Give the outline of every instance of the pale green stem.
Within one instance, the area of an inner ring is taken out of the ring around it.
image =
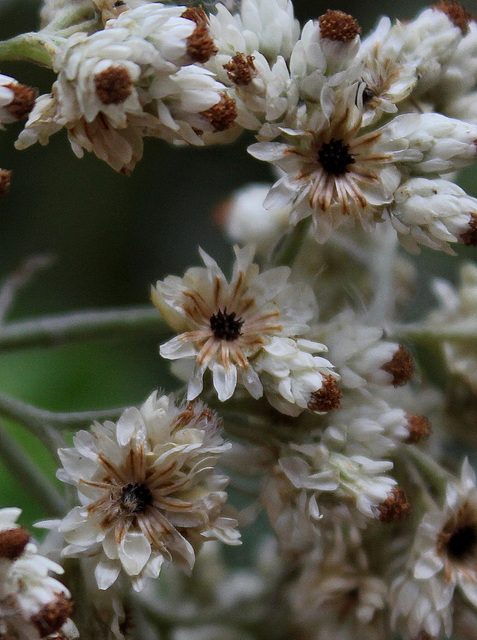
[[[89,31],[89,28],[96,24],[99,29],[101,26],[95,13],[92,3],[88,1],[82,4],[69,12],[64,10],[58,12],[60,16],[44,28],[41,33],[49,33],[66,37],[76,31]]]
[[[55,412],[38,408],[34,406],[11,397],[0,392],[0,414],[22,424],[28,428],[39,437],[42,438],[46,432],[51,432],[55,433],[59,430],[76,429],[89,426],[94,421],[114,420],[118,418],[124,410],[124,407],[95,411],[73,412]]]
[[[384,324],[389,320],[393,318],[395,305],[395,295],[393,281],[393,273],[395,261],[395,257],[398,245],[397,237],[393,234],[389,233],[380,233],[380,242],[373,253],[370,269],[375,289],[375,293],[374,298],[367,316],[367,320],[375,324],[380,325]]]
[[[435,342],[436,339],[444,341],[447,340],[457,340],[461,341],[466,340],[473,341],[477,341],[477,323],[472,324],[469,320],[447,323],[443,323],[439,325],[432,325],[428,323],[418,323],[406,325],[391,325],[392,336],[408,338],[407,339],[420,342]]]
[[[420,475],[427,477],[439,494],[445,494],[445,492],[448,482],[452,480],[453,476],[429,455],[414,445],[409,445],[406,449],[407,454],[419,471]]]
[[[50,68],[52,68],[53,60],[56,50],[56,45],[60,43],[61,39],[56,42],[52,36],[43,36],[41,32],[29,32],[15,37],[0,43],[0,61],[24,61],[33,63]]]
[[[311,217],[307,217],[298,222],[281,240],[275,249],[271,261],[271,266],[292,266],[302,247],[308,231],[311,221]]]
[[[66,511],[66,505],[65,501],[57,490],[32,461],[16,441],[10,434],[4,425],[0,421],[0,455],[7,470],[15,476],[28,492],[39,502],[40,502],[50,516],[63,517]]]
[[[21,348],[30,347],[56,346],[62,344],[95,339],[143,337],[149,335],[160,336],[171,332],[170,328],[160,317],[158,312],[150,307],[138,307],[127,309],[114,309],[102,311],[84,311],[9,323],[0,326],[0,352]]]

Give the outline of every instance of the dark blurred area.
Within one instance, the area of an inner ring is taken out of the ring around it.
[[[91,154],[77,160],[63,131],[53,136],[47,147],[35,146],[18,153],[12,146],[22,127],[11,125],[2,135],[1,167],[14,171],[10,193],[0,202],[0,274],[3,278],[31,255],[42,253],[55,255],[54,266],[43,272],[19,296],[10,319],[83,309],[148,303],[150,284],[170,273],[182,274],[185,268],[198,262],[198,244],[225,265],[230,263],[231,253],[211,215],[219,203],[233,190],[250,181],[271,180],[270,167],[251,158],[245,151],[252,136],[244,136],[232,146],[209,148],[173,148],[158,140],[146,140],[144,157],[130,177],[121,176]],[[159,361],[157,340],[149,339],[133,343],[92,343],[0,355],[0,389],[18,398],[51,410],[79,410],[140,403],[156,387],[172,389],[174,384],[167,372],[169,364]],[[346,0],[323,3],[307,0],[295,0],[296,15],[303,21],[317,17],[330,8],[345,10],[359,20],[365,34],[382,14],[411,19],[426,3],[415,0]],[[38,28],[39,3],[31,0],[0,1],[0,39]],[[55,77],[51,71],[21,63],[3,63],[0,71],[47,93]],[[1,506],[18,503],[18,486],[0,467]],[[452,259],[425,250],[419,260],[429,262],[439,274],[450,273]],[[24,438],[42,464],[53,470],[53,461],[41,462],[47,456],[30,438]],[[24,495],[27,520],[42,515]],[[466,188],[476,196],[472,173],[468,173]],[[467,8],[477,13],[477,7],[467,3]],[[14,429],[22,437],[23,429]]]

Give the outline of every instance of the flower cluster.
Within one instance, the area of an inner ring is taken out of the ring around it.
[[[72,608],[69,590],[55,578],[51,577],[50,572],[63,573],[63,567],[39,554],[27,531],[16,522],[22,510],[15,508],[5,508],[0,510],[0,637],[12,640],[39,640],[43,638],[50,640],[72,640],[78,637],[77,629],[69,618]]]

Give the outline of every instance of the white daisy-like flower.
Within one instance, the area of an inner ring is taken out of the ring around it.
[[[396,192],[393,204],[389,209],[389,214],[391,222],[397,231],[402,245],[409,251],[413,253],[419,253],[419,244],[454,254],[448,243],[458,242],[469,245],[477,241],[475,230],[477,223],[477,200],[469,196],[457,185],[447,180],[440,179],[430,180],[423,178],[413,178],[404,182]]]
[[[381,640],[385,631],[384,613],[387,603],[387,586],[384,580],[363,567],[352,566],[344,556],[336,561],[329,561],[320,550],[306,554],[302,559],[302,567],[298,578],[289,586],[287,595],[292,608],[292,618],[294,623],[308,640],[317,640],[325,637],[331,640],[356,640],[357,637],[364,636],[370,640]]]
[[[362,133],[362,111],[354,105],[357,85],[342,91],[328,93],[324,111],[317,111],[302,123],[302,130],[283,129],[283,134],[289,143],[259,143],[249,146],[249,152],[256,158],[270,162],[284,171],[284,175],[272,188],[264,203],[265,208],[285,207],[293,203],[294,209],[290,220],[293,224],[311,214],[317,241],[324,242],[333,230],[343,224],[353,225],[357,219],[368,228],[381,219],[384,208],[391,202],[401,180],[401,173],[395,164],[400,152],[408,146],[405,136],[389,135],[388,125],[375,131]],[[410,153],[406,157],[420,157],[420,154]]]
[[[219,539],[230,544],[239,544],[234,520],[223,515],[223,505],[227,498],[224,488],[228,479],[213,473],[213,468],[222,452],[230,447],[221,440],[219,419],[199,402],[177,408],[171,395],[159,397],[154,392],[140,409],[132,408],[126,410],[116,423],[94,424],[91,433],[82,430],[75,436],[73,449],[60,449],[59,454],[64,468],[57,473],[60,479],[76,486],[82,505],[73,509],[57,526],[68,544],[62,555],[95,557],[96,561],[95,576],[100,588],[105,589],[114,583],[121,572],[130,577],[136,590],[143,589],[145,577],[157,577],[165,560],[170,560],[189,573],[194,564],[196,554],[206,539]]]
[[[213,259],[201,250],[205,267],[195,267],[188,270],[183,277],[169,276],[152,288],[152,299],[164,318],[179,335],[161,346],[160,352],[163,357],[174,360],[185,358],[195,360],[195,368],[188,387],[188,399],[196,398],[202,391],[204,374],[207,369],[212,370],[213,383],[221,402],[231,397],[238,383],[243,385],[256,399],[263,394],[263,385],[253,363],[266,346],[273,344],[278,348],[281,339],[295,340],[309,332],[309,322],[317,312],[316,302],[310,287],[304,286],[298,288],[288,281],[291,270],[287,267],[278,267],[259,273],[259,267],[252,262],[254,249],[249,246],[242,249],[235,248],[236,258],[230,283]]]
[[[383,339],[383,330],[377,327],[367,326],[360,321],[352,311],[346,311],[331,319],[328,323],[314,326],[312,334],[313,338],[322,341],[327,345],[330,358],[340,375],[340,386],[344,389],[372,388],[376,385],[385,387],[391,385],[398,387],[405,384],[412,378],[414,371],[414,365],[412,355],[399,344]]]
[[[15,508],[0,509],[0,637],[12,640],[40,640],[40,638],[71,640],[78,637],[77,629],[69,618],[72,606],[68,589],[49,573],[61,574],[64,570],[60,565],[39,554],[27,531],[18,525],[16,521],[22,510]]]
[[[449,637],[452,633],[452,614],[451,603],[457,588],[473,606],[477,606],[477,490],[475,473],[466,459],[463,463],[459,480],[451,481],[447,486],[445,502],[442,508],[429,511],[424,516],[418,528],[407,565],[407,573],[400,576],[394,581],[391,593],[395,594],[393,616],[394,622],[404,615],[406,624],[415,635],[422,630],[438,638],[442,626]]]

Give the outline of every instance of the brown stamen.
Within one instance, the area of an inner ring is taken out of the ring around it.
[[[23,527],[17,527],[17,528],[6,530],[0,532],[0,557],[9,560],[15,560],[21,555],[30,539],[30,535]]]
[[[319,23],[322,38],[346,43],[351,41],[362,32],[357,21],[350,15],[338,10],[329,10],[319,18]]]
[[[415,444],[430,436],[431,432],[431,426],[429,420],[425,416],[408,414],[406,416],[409,435],[404,442],[408,444]]]
[[[94,80],[96,91],[101,102],[106,105],[113,104],[121,104],[131,95],[133,88],[133,83],[128,71],[125,67],[117,66],[112,66],[95,75]]]
[[[403,490],[398,486],[392,489],[386,500],[377,507],[377,510],[379,514],[379,520],[384,523],[400,521],[408,517],[411,512],[411,507]]]
[[[0,169],[0,196],[5,196],[8,192],[11,182],[12,170]]]
[[[69,617],[72,609],[72,605],[69,599],[62,593],[56,593],[57,599],[44,606],[36,615],[32,616],[31,621],[37,629],[41,637],[45,637],[54,633],[60,629]]]
[[[209,122],[213,127],[215,131],[223,131],[229,129],[233,124],[237,116],[237,111],[235,101],[230,97],[223,93],[220,101],[208,109],[200,113],[209,121]]]
[[[9,83],[11,84],[4,85],[14,93],[14,99],[7,105],[5,107],[15,118],[19,120],[25,117],[30,113],[34,106],[36,97],[38,93],[37,90],[19,83]]]
[[[218,50],[214,42],[209,33],[208,26],[209,22],[206,14],[202,8],[198,7],[191,7],[182,13],[181,17],[195,22],[197,26],[193,33],[187,39],[187,53],[195,62],[204,63],[208,61],[213,56],[217,54]]]
[[[467,231],[462,234],[459,239],[461,243],[467,246],[477,246],[477,214],[471,214],[471,219],[468,226]]]
[[[245,56],[244,54],[239,52],[235,54],[227,64],[223,65],[223,67],[227,72],[227,76],[232,82],[238,86],[244,86],[249,84],[256,75],[256,69],[254,65],[254,56],[250,55]]]
[[[404,385],[411,379],[414,373],[414,363],[412,355],[400,345],[398,349],[394,354],[392,359],[383,365],[382,369],[392,375],[392,383],[395,387]]]
[[[338,386],[336,379],[331,374],[324,377],[323,383],[321,388],[311,394],[310,399],[307,405],[310,410],[318,412],[327,412],[335,410],[340,407],[341,401],[343,395]]]
[[[437,4],[431,5],[432,9],[441,11],[446,14],[451,22],[462,31],[463,35],[467,34],[469,30],[469,24],[472,19],[472,15],[456,0],[440,0]]]

